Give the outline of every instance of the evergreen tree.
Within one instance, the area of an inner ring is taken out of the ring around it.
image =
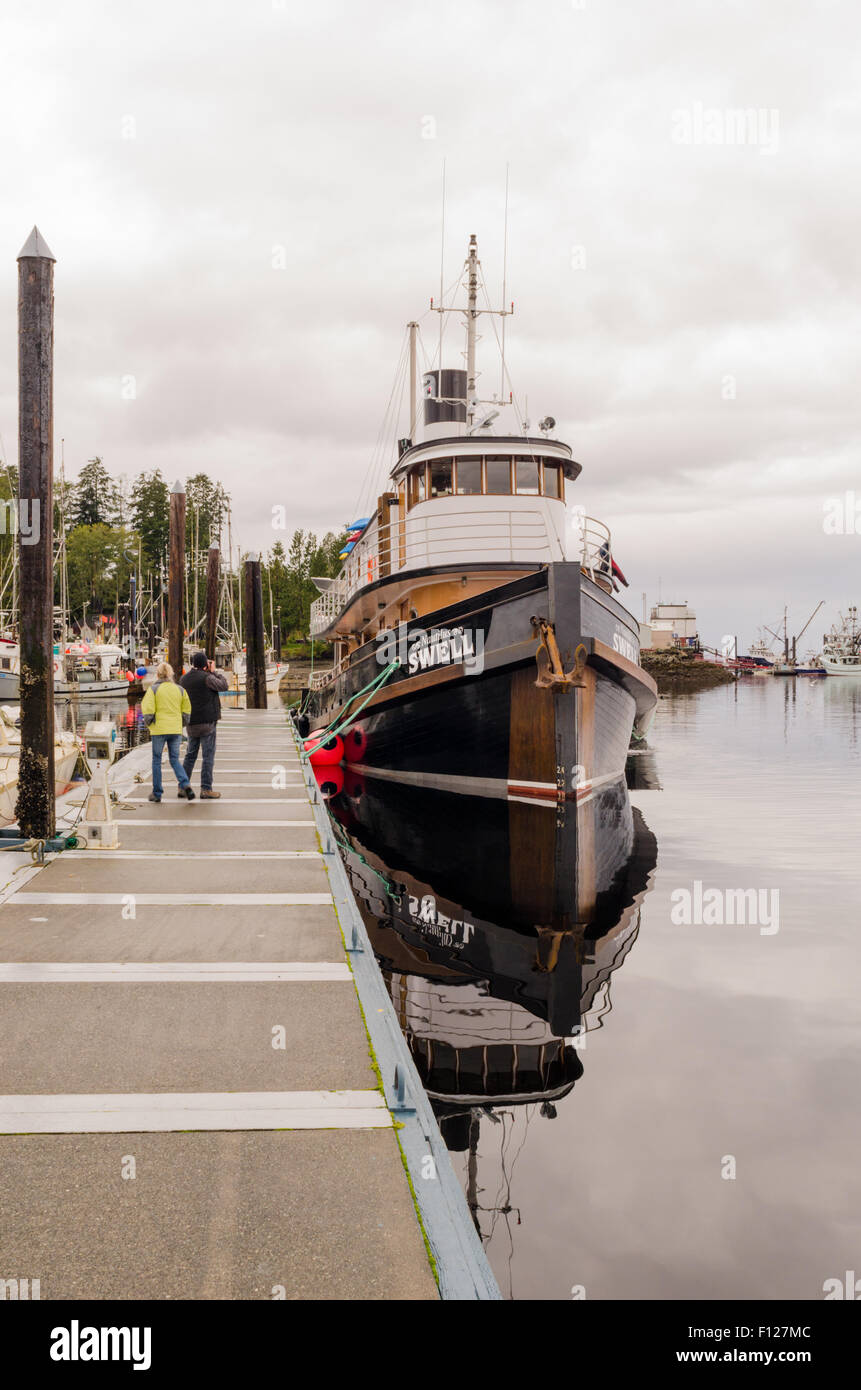
[[[117,519],[120,508],[119,490],[109,474],[100,457],[96,456],[83,467],[77,481],[73,486],[69,522],[73,527],[103,525],[111,526]]]
[[[140,473],[133,486],[130,501],[130,521],[136,533],[140,536],[147,567],[157,574],[162,564],[167,565],[169,542],[170,490],[158,469],[150,473]]]
[[[67,561],[69,581],[69,604],[73,616],[80,619],[86,610],[91,618],[101,613],[116,613],[117,602],[127,602],[130,576],[133,566],[133,557],[137,549],[137,536],[123,528],[113,528],[101,522],[91,526],[74,527],[67,539]]]
[[[293,635],[305,638],[309,632],[311,603],[318,597],[318,591],[311,578],[336,576],[342,565],[338,554],[343,547],[345,534],[328,533],[319,541],[314,533],[295,530],[287,553],[279,540],[268,555],[274,607],[281,624],[283,636]]]

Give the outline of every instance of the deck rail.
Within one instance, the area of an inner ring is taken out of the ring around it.
[[[610,577],[612,566],[612,545],[610,531],[603,523],[574,509],[570,513],[567,539],[549,525],[547,512],[534,508],[521,509],[476,507],[460,509],[456,514],[419,508],[392,524],[372,521],[345,560],[341,573],[311,605],[310,634],[316,637],[330,628],[355,593],[374,582],[417,569],[465,562],[542,564],[579,555],[581,566],[592,576]]]

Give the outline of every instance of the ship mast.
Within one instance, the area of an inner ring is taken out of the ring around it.
[[[477,243],[476,235],[471,233],[469,245],[467,263],[467,276],[468,304],[466,313],[467,329],[467,421],[468,429],[474,424],[476,397],[476,373],[475,366],[478,270]]]
[[[467,334],[466,363],[466,415],[467,435],[476,427],[477,407],[481,404],[491,404],[499,406],[512,403],[494,396],[492,400],[480,401],[477,395],[476,353],[477,333],[477,321],[480,314],[487,313],[500,316],[503,320],[514,312],[513,301],[507,309],[478,308],[479,266],[476,235],[471,233],[465,267],[466,273],[467,305],[465,309],[456,305],[447,306],[442,303],[442,295],[438,305],[431,299],[430,308],[441,315],[448,312],[465,313]],[[441,402],[441,375],[437,385],[437,395],[430,398]],[[442,345],[440,345],[440,374],[442,370]]]
[[[415,320],[408,323],[409,337],[410,410],[409,436],[412,441],[416,442],[417,420],[417,345],[416,341],[418,329],[418,324]]]

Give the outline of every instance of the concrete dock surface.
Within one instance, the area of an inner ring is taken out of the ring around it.
[[[226,712],[219,726],[215,781],[221,800],[181,801],[165,756],[163,801],[151,804],[147,779],[118,807],[119,849],[66,851],[21,883],[0,907],[0,1279],[39,1279],[42,1299],[436,1299],[438,1293],[393,1123],[378,1082],[297,752],[282,710]]]

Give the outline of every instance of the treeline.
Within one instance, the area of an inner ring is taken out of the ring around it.
[[[63,559],[67,576],[65,602],[73,626],[93,625],[102,615],[116,618],[122,605],[128,602],[131,574],[140,574],[140,601],[152,597],[152,618],[159,629],[163,598],[166,604],[170,519],[170,486],[158,470],[141,473],[132,481],[112,478],[100,457],[89,460],[74,483],[54,482],[55,606],[63,603]],[[283,638],[308,636],[310,604],[318,594],[310,576],[329,576],[338,573],[345,534],[328,533],[320,540],[311,532],[296,530],[287,546],[279,539],[262,558],[265,624],[268,632],[271,618],[280,623]],[[186,592],[187,626],[192,626],[195,590],[202,611],[206,580],[207,552],[213,544],[222,550],[222,571],[229,564],[228,547],[229,493],[201,471],[186,480]],[[0,529],[0,608],[9,613],[16,545],[11,524]],[[17,470],[6,465],[0,473],[0,501],[8,502],[18,496]],[[234,607],[238,610],[240,574],[233,575]]]

